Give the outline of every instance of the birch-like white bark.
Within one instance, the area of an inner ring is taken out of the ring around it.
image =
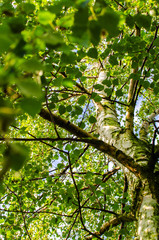
[[[159,113],[159,109],[156,110],[150,115],[148,117],[144,122],[143,120],[143,123],[141,127],[140,134],[140,138],[141,140],[146,141],[147,139],[150,122],[151,124],[155,119],[156,117]]]

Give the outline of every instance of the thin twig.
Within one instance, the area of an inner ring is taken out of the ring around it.
[[[101,239],[99,236],[93,233],[87,229],[84,223],[82,213],[80,199],[80,195],[76,182],[74,177],[73,174],[71,163],[69,152],[68,151],[68,156],[69,166],[71,174],[72,179],[77,193],[77,197],[79,210],[80,218],[82,225],[85,231],[86,231],[90,234],[94,236],[99,239]]]
[[[127,8],[126,8],[116,0],[112,0],[125,10],[127,10]]]
[[[73,228],[76,222],[77,218],[79,214],[79,213],[78,211],[71,226],[67,235],[66,240],[68,239]]]
[[[24,224],[24,227],[26,231],[26,233],[28,236],[30,240],[31,240],[31,237],[26,224],[25,216],[24,216],[21,204],[21,202],[18,195],[13,191],[5,184],[6,186],[9,190],[11,192],[15,195],[18,201],[20,209],[20,213],[21,212]]]

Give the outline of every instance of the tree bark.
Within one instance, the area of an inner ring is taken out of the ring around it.
[[[158,205],[156,199],[153,198],[151,192],[147,189],[148,190],[144,189],[146,190],[142,193],[143,195],[143,196],[140,208],[138,213],[138,217],[137,234],[136,240],[158,240],[159,238],[158,230],[159,222],[159,214],[158,216],[159,210]]]
[[[158,227],[159,225],[159,219],[158,212],[159,214],[158,199],[159,201],[157,193],[158,191],[158,180],[159,179],[155,180],[155,174],[148,169],[147,173],[139,179],[139,178],[118,162],[117,163],[123,170],[127,177],[129,181],[129,189],[132,193],[133,202],[134,202],[132,211],[133,211],[136,218],[138,219],[136,236],[136,240],[149,240],[147,239],[155,240],[159,239]],[[117,113],[116,115],[114,104],[113,104],[107,100],[97,105],[97,115],[98,131],[101,139],[109,144],[114,146],[119,149],[127,155],[133,158],[135,162],[139,164],[142,168],[148,166],[148,163],[152,161],[152,149],[151,145],[147,142],[137,138],[132,132],[121,128],[117,118]],[[138,186],[140,181],[140,187]],[[157,181],[157,184],[154,182]]]

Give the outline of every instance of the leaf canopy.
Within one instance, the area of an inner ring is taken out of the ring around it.
[[[102,105],[107,106],[107,99],[116,106],[118,121],[124,129],[126,120],[125,113],[132,102],[128,100],[130,80],[137,81],[137,88],[133,99],[135,110],[134,127],[133,131],[137,139],[143,120],[156,111],[159,101],[159,64],[158,53],[159,49],[158,28],[158,22],[159,16],[157,7],[158,1],[144,1],[76,0],[52,0],[25,1],[17,0],[0,0],[0,127],[0,162],[1,166],[0,183],[1,212],[0,221],[0,235],[6,239],[84,239],[87,234],[89,235],[100,230],[104,222],[108,222],[112,216],[119,216],[122,212],[129,213],[132,205],[132,200],[130,195],[124,191],[124,174],[111,157],[97,147],[91,140],[98,139],[98,145],[101,140],[97,130],[96,106]],[[132,223],[126,223],[124,230],[117,225],[114,232],[109,228],[104,234],[104,239],[118,239],[119,235],[126,239],[134,237],[134,227]],[[149,129],[148,143],[152,143],[153,138],[158,145],[158,138],[154,136],[154,125],[158,134],[157,117]],[[40,117],[42,109],[46,110],[50,117],[49,122],[46,116]],[[105,72],[106,76],[99,83],[98,78],[101,71]],[[109,118],[105,120],[112,127],[115,123]],[[91,238],[96,239],[96,234]],[[83,217],[81,221],[81,211]]]

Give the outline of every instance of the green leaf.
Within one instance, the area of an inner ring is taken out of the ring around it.
[[[90,21],[89,24],[90,38],[91,43],[96,46],[96,44],[97,46],[100,40],[100,36],[101,30],[100,26],[97,21]]]
[[[33,72],[38,71],[43,69],[43,65],[42,64],[39,60],[35,58],[30,58],[32,59],[24,60],[20,65],[20,69],[22,69],[24,71],[29,72]]]
[[[69,15],[65,15],[64,17],[58,19],[56,22],[57,25],[65,28],[72,27],[74,22],[74,14],[67,14]]]
[[[104,79],[106,80],[102,81],[102,84],[106,85],[107,87],[111,87],[112,83],[113,82],[109,79]]]
[[[128,15],[126,18],[126,24],[131,28],[133,28],[135,23],[134,18],[133,17]]]
[[[62,85],[63,79],[63,77],[61,76],[59,77],[55,79],[54,78],[53,85],[58,87]]]
[[[143,82],[142,80],[142,84],[145,89],[148,89],[150,87],[150,83],[148,81],[144,80]]]
[[[59,107],[59,111],[60,115],[64,114],[66,111],[66,109],[64,105],[60,105]]]
[[[56,15],[48,11],[40,11],[38,15],[38,20],[41,24],[46,25],[51,24],[55,18],[56,16]]]
[[[26,97],[30,98],[35,97],[39,98],[42,97],[42,93],[41,86],[37,83],[33,81],[35,80],[29,79],[24,79],[20,81],[17,81],[17,84],[20,90]]]
[[[51,32],[48,31],[48,32],[44,34],[41,36],[40,35],[41,39],[41,41],[42,39],[48,48],[53,48],[61,46],[64,42],[62,37],[59,33],[55,33]]]
[[[6,148],[5,155],[4,153],[8,166],[9,164],[9,167],[17,171],[21,169],[26,161],[27,160],[29,159],[29,148],[26,146],[21,144],[15,143],[17,144],[14,143],[10,144],[9,143],[7,150]]]
[[[94,116],[90,116],[89,118],[89,122],[92,124],[97,122],[96,118]]]
[[[79,8],[77,12],[75,13],[74,20],[74,24],[72,28],[73,34],[74,35],[78,38],[80,38],[80,39],[86,36],[85,34],[86,34],[88,27],[88,8],[86,7],[84,8]]]
[[[62,163],[58,163],[57,165],[58,169],[62,169],[64,166],[64,164]]]
[[[113,55],[112,54],[109,58],[109,61],[112,66],[117,65],[118,65],[117,57]]]
[[[104,86],[100,84],[96,84],[95,86],[94,84],[94,89],[98,89],[96,90],[101,91],[104,89]]]
[[[158,87],[154,87],[154,88],[153,91],[154,89],[154,93],[156,96],[159,92],[159,87],[157,86]]]
[[[0,193],[3,194],[5,193],[5,189],[4,185],[2,181],[0,181]],[[0,224],[5,220],[3,219],[1,219],[0,222]]]
[[[120,18],[119,15],[112,9],[107,7],[103,9],[102,12],[101,16],[98,18],[98,22],[101,28],[106,30],[106,31],[109,35],[110,37],[114,37],[118,35],[119,34],[119,30],[118,27]]]
[[[134,18],[138,26],[141,27],[146,28],[144,29],[149,30],[150,29],[152,17],[148,15],[138,14],[134,16]]]
[[[95,102],[100,102],[102,99],[98,94],[94,99]]]
[[[28,15],[33,13],[35,9],[35,5],[31,3],[23,3],[18,6],[20,7],[22,12],[24,12]]]
[[[83,105],[84,104],[86,100],[86,96],[82,95],[83,96],[80,96],[78,100],[78,104]]]
[[[22,16],[17,16],[19,17],[13,17],[9,20],[9,24],[10,28],[13,33],[21,33],[21,30],[22,32],[25,28],[26,19]]]
[[[155,46],[159,47],[159,38],[156,38],[154,41],[154,46]]]
[[[40,112],[41,108],[41,101],[37,100],[39,99],[31,98],[25,98],[21,100],[20,105],[21,109],[22,109],[27,113],[33,117]]]
[[[95,179],[95,183],[98,184],[100,184],[102,182],[101,178],[97,177]],[[99,189],[98,191],[100,192]]]
[[[120,89],[116,91],[116,96],[118,97],[123,96],[123,93],[121,89]]]
[[[68,52],[67,54],[65,53],[62,54],[61,59],[61,63],[62,65],[75,64],[77,57],[75,53],[73,52]]]
[[[112,94],[112,88],[105,88],[104,91],[108,97],[109,96]]]
[[[72,148],[70,144],[67,144],[65,148],[67,151],[70,151]]]
[[[91,98],[92,99],[96,102],[100,102],[102,99],[97,93],[93,92]]]
[[[98,53],[96,48],[90,48],[88,52],[87,53],[87,54],[89,57],[97,59],[98,57]]]
[[[117,79],[113,79],[113,85],[116,85],[116,87],[119,83],[118,79],[116,78]]]
[[[11,43],[11,41],[9,37],[9,36],[6,35],[1,33],[0,31],[0,54],[5,53],[3,52],[8,51]]]
[[[10,35],[10,30],[8,25],[6,24],[1,24],[0,27],[0,54],[8,50],[9,50],[9,48],[12,42]]]
[[[74,21],[74,25],[80,27],[85,28],[87,26],[88,22],[88,7],[86,6],[87,7],[82,8],[84,7],[81,8],[81,6],[75,14]]]
[[[108,56],[111,50],[111,48],[107,47],[104,52],[99,56],[103,59],[104,59]]]
[[[72,110],[72,106],[70,105],[69,104],[66,108],[67,112],[71,112]]]
[[[70,79],[65,79],[62,81],[62,85],[65,87],[69,88],[73,88],[74,84],[74,81]]]
[[[75,106],[75,114],[77,115],[81,115],[83,113],[83,109],[79,106]]]

